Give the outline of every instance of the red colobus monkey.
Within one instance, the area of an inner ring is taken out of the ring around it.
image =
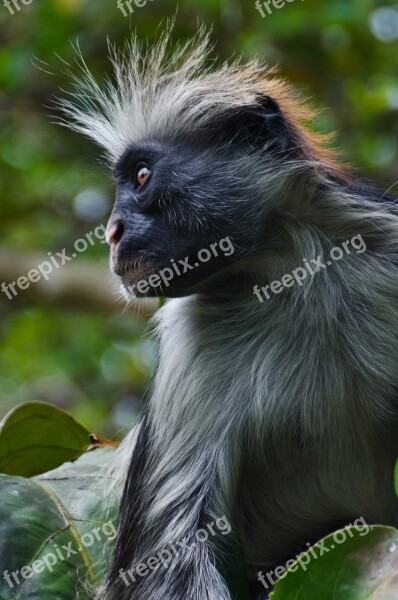
[[[126,57],[113,53],[115,80],[102,91],[85,67],[74,98],[62,102],[69,124],[105,148],[117,183],[116,201],[108,228],[112,267],[127,295],[163,295],[170,298],[156,316],[159,343],[157,372],[150,398],[141,417],[116,454],[114,469],[125,482],[117,543],[104,587],[97,593],[100,600],[230,600],[230,594],[215,561],[228,550],[226,540],[241,546],[251,583],[252,599],[268,597],[256,575],[296,553],[307,543],[361,515],[369,522],[397,524],[397,504],[392,483],[393,466],[398,453],[398,213],[394,198],[356,180],[327,147],[326,140],[306,126],[313,116],[291,87],[257,61],[215,67],[207,62],[208,38],[203,32],[167,59],[168,35],[145,55],[134,40]],[[175,555],[167,569],[159,565],[126,582],[125,573],[183,539],[185,551]],[[223,516],[232,525],[230,535],[198,543],[197,532]]]

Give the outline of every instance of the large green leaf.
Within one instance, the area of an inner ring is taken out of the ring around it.
[[[89,431],[73,419],[69,414],[57,407],[46,403],[34,402],[21,405],[9,412],[0,424],[0,473],[29,477],[46,472],[80,456],[89,446]]]
[[[114,450],[110,448],[100,448],[86,454],[73,464],[68,463],[52,472],[30,480],[18,477],[0,475],[0,600],[85,600],[89,598],[89,591],[102,580],[104,572],[116,533],[116,507],[104,504],[105,491],[111,482],[105,478],[98,478],[98,471]]]
[[[366,534],[366,529],[359,531],[355,528],[347,528],[327,537],[303,555],[278,581],[270,597],[274,600],[398,600],[398,531],[393,528],[381,526],[372,526]]]

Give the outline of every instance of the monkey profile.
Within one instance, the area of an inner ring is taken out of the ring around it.
[[[111,54],[116,78],[102,91],[85,66],[75,97],[62,103],[70,125],[104,147],[117,184],[116,200],[108,227],[112,266],[127,296],[165,296],[170,298],[155,316],[158,340],[157,371],[149,400],[139,420],[116,453],[113,470],[124,485],[117,542],[105,584],[96,597],[102,600],[230,600],[231,596],[216,563],[234,542],[242,549],[253,599],[267,599],[267,591],[256,576],[329,532],[361,516],[369,523],[397,524],[397,504],[391,479],[398,450],[398,212],[394,197],[358,180],[329,148],[328,137],[311,131],[312,111],[283,80],[256,60],[215,66],[207,61],[210,44],[204,32],[168,57],[168,34],[145,55],[135,40],[126,55]],[[185,551],[175,556],[166,569],[160,564],[133,578],[125,575],[183,539]],[[197,533],[224,516],[231,525],[231,533],[198,544]],[[197,261],[210,247],[219,249],[207,261]]]

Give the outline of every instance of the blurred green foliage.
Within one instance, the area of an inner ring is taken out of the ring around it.
[[[112,204],[113,184],[100,160],[100,152],[80,136],[53,124],[57,111],[50,107],[60,88],[71,89],[65,71],[65,63],[74,63],[76,40],[89,66],[100,79],[108,69],[107,37],[120,45],[135,29],[143,39],[153,40],[163,20],[176,14],[176,0],[152,0],[140,9],[133,4],[134,14],[125,18],[114,0],[33,0],[28,6],[19,1],[20,10],[12,15],[4,5],[0,5],[0,252],[6,248],[23,254],[52,252],[71,247],[76,239],[106,220]],[[212,26],[218,54],[224,59],[232,55],[260,55],[271,65],[278,64],[282,72],[321,110],[316,125],[323,131],[337,130],[337,144],[343,148],[343,159],[358,163],[361,172],[376,180],[383,192],[398,180],[397,148],[398,130],[398,9],[393,2],[370,0],[295,0],[262,19],[253,0],[179,0],[175,38],[186,38],[195,32],[199,21]],[[142,320],[120,308],[119,314],[101,314],[88,304],[69,308],[46,297],[39,299],[21,293],[12,302],[0,293],[0,416],[22,400],[45,400],[67,408],[88,427],[112,436],[129,423],[148,384],[153,363],[153,349]],[[106,279],[107,247],[99,243],[75,261],[100,266]]]

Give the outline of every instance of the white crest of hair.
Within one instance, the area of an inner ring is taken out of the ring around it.
[[[80,52],[76,67],[70,71],[70,77],[75,83],[75,91],[70,93],[70,100],[63,99],[58,102],[67,118],[60,122],[91,138],[105,149],[111,163],[115,162],[130,144],[153,134],[176,133],[213,119],[222,111],[254,103],[259,93],[258,87],[268,69],[257,60],[242,65],[238,59],[234,64],[225,64],[217,69],[212,68],[212,61],[208,60],[212,48],[207,30],[202,27],[194,38],[168,55],[172,24],[156,44],[145,52],[138,39],[134,36],[123,52],[110,45],[110,59],[113,65],[114,79],[108,79],[102,89],[89,70]],[[271,68],[267,74],[274,74]]]

